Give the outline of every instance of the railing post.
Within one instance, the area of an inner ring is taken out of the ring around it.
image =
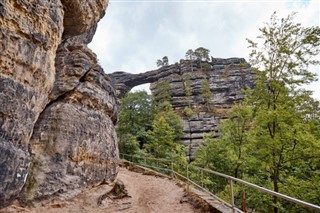
[[[171,162],[171,175],[173,179],[174,177],[174,173],[173,162]]]
[[[204,183],[203,176],[203,171],[201,170],[200,169],[201,173],[201,187],[204,187],[203,181]]]
[[[187,192],[189,192],[189,166],[188,162],[186,167],[187,173]]]
[[[246,213],[247,213],[247,209],[246,200],[245,190],[242,190],[242,205],[241,210]]]
[[[231,197],[232,213],[235,213],[235,207],[234,200],[233,187],[233,183],[232,179],[229,179],[230,183],[230,187]]]

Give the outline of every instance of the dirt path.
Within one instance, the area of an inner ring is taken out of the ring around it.
[[[118,177],[125,184],[129,197],[117,200],[105,199],[99,207],[97,204],[98,197],[104,193],[110,190],[110,186],[106,186],[106,185],[86,190],[71,200],[62,202],[54,202],[44,205],[37,205],[36,208],[23,208],[13,205],[0,211],[0,213],[26,212],[33,213],[111,213],[115,212],[123,213],[187,213],[198,212],[188,203],[184,202],[180,202],[184,195],[183,189],[177,186],[174,182],[164,178],[145,175],[138,173],[129,171],[125,168],[121,168]]]

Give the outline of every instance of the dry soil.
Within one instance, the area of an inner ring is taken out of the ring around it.
[[[99,207],[96,202],[100,196],[111,189],[111,187],[107,185],[103,185],[93,188],[84,190],[81,194],[70,200],[66,201],[55,201],[45,204],[36,204],[36,208],[23,208],[16,205],[12,205],[4,209],[0,210],[0,213],[14,213],[18,212],[25,213],[97,213],[160,213],[187,213],[198,212],[192,205],[184,201],[184,193],[183,189],[177,186],[175,182],[166,178],[150,176],[130,171],[124,168],[120,168],[118,178],[123,181],[130,197],[119,199],[114,199],[106,198]]]

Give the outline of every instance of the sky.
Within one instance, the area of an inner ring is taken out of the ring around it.
[[[241,57],[247,60],[250,52],[246,38],[252,39],[256,41],[259,31],[270,18],[273,12],[277,11],[278,17],[285,17],[293,11],[298,12],[295,21],[306,27],[315,26],[320,26],[320,0],[245,0],[137,0],[110,0],[108,8],[105,15],[98,25],[97,32],[89,46],[97,55],[99,62],[107,74],[117,71],[123,71],[131,73],[138,73],[156,69],[156,61],[164,56],[168,56],[170,65],[185,57],[187,49],[195,49],[199,47],[204,47],[210,50],[210,55],[217,58]],[[314,92],[314,97],[320,100],[320,80],[306,87]],[[320,77],[320,66],[310,68]],[[148,84],[133,88],[135,90],[148,89]]]

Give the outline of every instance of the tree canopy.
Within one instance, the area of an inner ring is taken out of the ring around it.
[[[158,59],[156,63],[157,64],[157,68],[158,67],[168,66],[169,64],[169,60],[167,56],[164,56],[161,61],[161,59]]]
[[[152,126],[152,122],[155,112],[155,108],[152,96],[147,94],[147,92],[143,91],[137,91],[139,92],[128,93],[125,97],[121,99],[120,104],[121,110],[119,116],[117,131],[120,141],[119,140],[120,151],[127,153],[137,151],[136,146],[136,142],[140,143],[139,147],[142,147],[146,140],[146,133]],[[132,149],[128,148],[131,146],[135,147]],[[135,137],[135,140],[132,138]]]
[[[254,90],[246,89],[246,97],[242,102],[234,105],[228,113],[228,120],[223,121],[220,126],[220,137],[216,139],[208,138],[204,146],[200,146],[195,163],[215,169],[236,176],[241,177],[278,192],[284,193],[318,205],[320,204],[320,141],[319,102],[312,99],[310,91],[306,91],[302,86],[316,80],[316,74],[309,71],[309,65],[319,65],[318,61],[320,38],[320,27],[303,27],[297,23],[293,22],[294,14],[280,20],[275,13],[271,16],[270,22],[260,29],[261,34],[258,38],[262,42],[255,42],[248,39],[251,48],[250,61],[252,68],[256,73]],[[249,192],[247,198],[250,203],[250,208],[266,212],[272,211],[277,212],[282,209],[291,212],[298,212],[303,211],[296,206],[284,202],[280,203],[276,197],[271,198],[259,195],[255,192]],[[222,162],[227,162],[228,166],[223,165]]]

